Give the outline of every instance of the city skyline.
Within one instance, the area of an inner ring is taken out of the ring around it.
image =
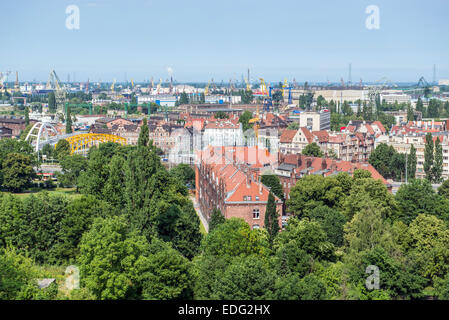
[[[170,78],[171,73],[178,82],[206,82],[212,78],[217,82],[241,79],[250,67],[252,83],[262,77],[269,81],[278,81],[285,78],[299,82],[339,82],[342,77],[346,83],[349,77],[348,65],[352,65],[351,75],[352,83],[373,82],[385,77],[394,82],[416,82],[423,75],[429,83],[433,80],[433,66],[436,65],[436,80],[449,77],[449,67],[445,53],[449,48],[449,43],[443,39],[449,24],[443,17],[449,6],[448,1],[436,0],[427,2],[411,1],[404,3],[385,1],[348,1],[344,4],[327,1],[316,3],[301,1],[285,1],[281,4],[263,1],[229,1],[221,3],[173,1],[169,3],[150,1],[134,1],[122,2],[109,0],[49,1],[30,2],[22,1],[3,4],[0,22],[2,41],[8,45],[0,53],[0,71],[19,71],[19,81],[47,81],[50,69],[55,69],[62,81],[66,81],[69,73],[72,81],[98,81],[109,82],[116,78],[118,82],[133,79],[137,82]],[[66,25],[66,8],[75,4],[80,10],[80,26],[78,30],[69,30]],[[379,8],[380,29],[371,30],[366,27],[366,8],[372,4]],[[8,81],[14,81],[15,75],[11,74]]]

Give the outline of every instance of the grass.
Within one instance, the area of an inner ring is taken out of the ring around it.
[[[76,198],[81,197],[81,194],[76,191],[76,188],[58,188],[48,189],[36,188],[32,188],[28,190],[21,193],[19,193],[1,192],[4,194],[12,194],[21,197],[25,197],[29,196],[32,194],[38,195],[37,194],[47,191],[49,194],[58,195],[64,195],[70,198]]]
[[[200,231],[202,235],[203,233],[203,236],[206,236],[207,234],[206,230],[201,220],[200,221]]]

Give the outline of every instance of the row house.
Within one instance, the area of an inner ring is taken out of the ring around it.
[[[289,199],[290,190],[294,187],[299,179],[307,175],[318,175],[327,176],[336,175],[341,172],[345,172],[352,176],[356,169],[361,169],[369,171],[374,179],[380,179],[391,191],[391,187],[385,179],[378,172],[372,165],[365,163],[356,163],[328,158],[322,158],[306,156],[299,154],[284,154],[280,153],[278,156],[278,166],[274,169],[274,173],[278,176],[281,182],[284,192],[285,199]]]
[[[182,130],[183,126],[168,123],[164,122],[151,122],[148,124],[149,128],[149,134],[150,140],[152,140],[154,145],[162,150],[164,154],[168,155],[170,151],[175,145],[175,136],[173,133],[177,130]]]
[[[281,153],[297,154],[302,152],[305,147],[310,143],[314,142],[314,136],[306,127],[302,127],[297,130],[291,130],[287,129],[283,131],[280,138],[280,142],[279,149]]]
[[[196,179],[196,198],[199,204],[201,211],[209,220],[212,212],[216,208],[220,210],[226,219],[233,218],[241,218],[247,222],[252,229],[264,228],[266,207],[270,190],[260,182],[260,175],[257,173],[260,166],[263,167],[265,151],[246,147],[238,148],[210,147],[203,151],[200,151],[199,160],[195,167]],[[259,153],[261,158],[257,170],[250,170],[251,166],[248,166],[249,156],[259,157]],[[282,201],[275,196],[276,206],[279,216],[279,225],[282,226]],[[241,157],[237,157],[237,152],[242,153],[245,160],[241,163]],[[257,150],[255,155],[251,150]]]
[[[421,132],[408,128],[394,129],[390,134],[381,136],[376,139],[376,146],[382,143],[386,143],[388,145],[393,147],[397,152],[409,154],[411,146],[412,144],[416,150],[417,163],[416,168],[416,172],[415,174],[417,178],[425,178],[424,165],[424,157],[426,140],[425,136],[427,132]],[[443,170],[442,175],[444,179],[449,178],[449,132],[432,132],[433,140],[440,139],[443,151]]]

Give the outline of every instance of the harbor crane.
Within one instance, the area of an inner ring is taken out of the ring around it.
[[[65,85],[63,85],[56,73],[54,69],[50,73],[48,81],[45,87],[49,90],[54,90],[55,97],[56,103],[56,109],[58,113],[64,113],[64,115],[68,112],[65,108],[65,104],[67,93],[67,89]]]

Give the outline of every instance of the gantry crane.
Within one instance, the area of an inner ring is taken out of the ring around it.
[[[210,93],[209,92],[210,81],[208,81],[208,83],[205,88],[204,93],[205,97],[206,96]]]
[[[256,116],[256,117],[251,119],[247,122],[252,123],[253,123],[253,129],[255,133],[256,143],[257,146],[258,144],[258,133],[260,126],[260,117],[259,110],[259,106],[257,103]]]
[[[54,91],[56,103],[56,108],[58,112],[66,114],[66,111],[64,107],[67,93],[67,89],[66,88],[61,82],[54,69],[50,73],[48,81],[46,85],[46,88],[50,90],[53,89]]]
[[[162,83],[162,78],[160,78],[160,80],[157,86],[156,93],[157,94],[161,93],[160,92],[161,87]]]

